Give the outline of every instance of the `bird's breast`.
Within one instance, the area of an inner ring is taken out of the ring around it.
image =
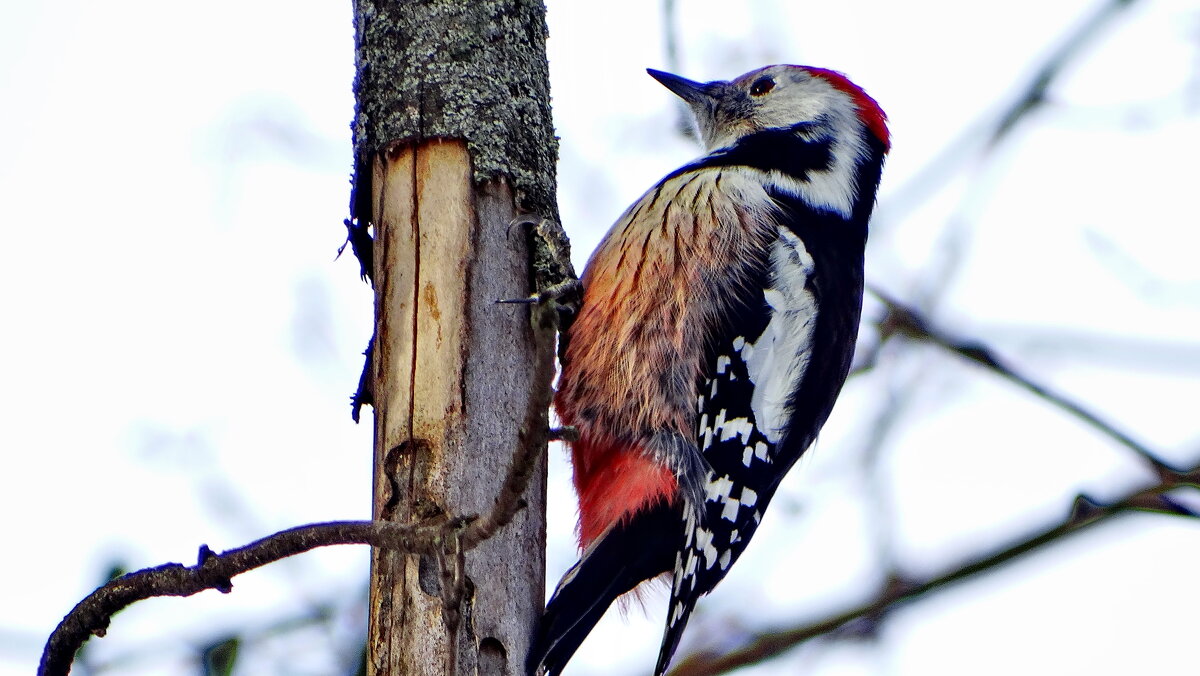
[[[571,332],[556,405],[565,422],[580,427],[580,432],[633,440],[663,430],[692,437],[697,383],[707,340],[724,312],[745,292],[755,270],[767,265],[770,246],[777,236],[774,202],[750,172],[728,167],[702,169],[668,177],[629,208],[604,238],[583,272],[584,302]]]

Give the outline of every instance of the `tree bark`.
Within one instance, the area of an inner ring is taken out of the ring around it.
[[[566,273],[548,264],[546,251],[523,229],[508,224],[521,211],[553,217],[555,143],[549,114],[544,9],[539,1],[496,2],[356,0],[357,63],[353,216],[373,227],[376,336],[370,376],[375,412],[374,518],[409,524],[488,512],[500,490],[530,398],[549,383],[532,382],[530,363],[553,347],[534,338],[527,308],[494,304],[497,298],[520,297]],[[529,632],[543,605],[545,455],[526,495],[527,507],[491,539],[463,555],[448,542],[443,556],[373,552],[367,663],[370,674],[521,674]]]

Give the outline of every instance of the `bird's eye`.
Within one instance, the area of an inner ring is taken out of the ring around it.
[[[775,85],[773,78],[769,77],[762,77],[755,81],[751,86],[749,93],[753,96],[761,96],[767,93],[773,89]]]

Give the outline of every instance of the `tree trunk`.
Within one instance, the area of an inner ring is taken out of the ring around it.
[[[549,383],[532,383],[530,363],[549,346],[535,341],[525,306],[496,305],[495,299],[520,297],[556,279],[536,241],[508,223],[520,211],[556,217],[553,199],[556,146],[550,122],[543,5],[525,0],[498,2],[356,0],[357,63],[353,216],[373,226],[376,335],[370,378],[375,417],[374,518],[407,523],[488,512],[499,492],[531,395]],[[419,556],[373,552],[367,664],[369,674],[522,674],[529,632],[543,605],[545,456],[526,495],[527,507],[494,537],[463,555]]]

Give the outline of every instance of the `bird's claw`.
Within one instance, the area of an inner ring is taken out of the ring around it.
[[[562,311],[574,312],[573,308],[566,305],[557,304],[557,301],[581,289],[582,285],[580,280],[572,278],[544,289],[525,298],[505,299],[498,299],[494,302],[501,304],[542,304],[550,302],[556,302],[557,308]]]
[[[559,427],[552,427],[547,431],[547,441],[563,441],[572,442],[578,440],[579,434],[578,429],[573,426],[563,426]]]

